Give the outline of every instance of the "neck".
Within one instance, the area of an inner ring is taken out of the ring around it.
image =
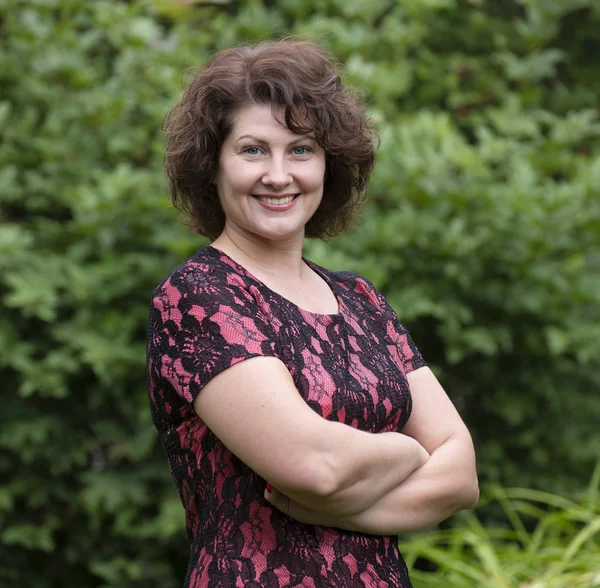
[[[213,242],[212,246],[223,251],[251,272],[273,274],[279,277],[294,280],[300,279],[304,274],[306,268],[302,258],[303,238],[278,242],[263,240],[253,235],[246,235],[226,226],[222,234]]]

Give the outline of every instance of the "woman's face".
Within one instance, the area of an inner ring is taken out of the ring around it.
[[[226,228],[254,241],[276,242],[280,246],[287,242],[292,245],[302,241],[306,224],[316,211],[322,199],[325,168],[325,155],[312,135],[298,135],[279,123],[273,116],[270,105],[249,105],[235,111],[233,127],[221,149],[216,180],[219,196],[226,218]]]

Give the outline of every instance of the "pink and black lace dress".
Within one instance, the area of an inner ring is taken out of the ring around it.
[[[149,389],[152,414],[185,510],[190,552],[185,588],[279,587],[411,587],[396,537],[368,535],[331,528],[301,524],[270,506],[263,498],[265,481],[229,451],[194,412],[192,402],[209,380],[235,363],[257,356],[276,356],[288,367],[298,391],[310,407],[324,418],[374,433],[401,430],[410,416],[411,398],[405,374],[425,364],[409,335],[380,293],[365,279],[350,272],[332,272],[306,261],[330,286],[338,301],[339,314],[321,315],[305,311],[266,287],[226,254],[207,246],[172,272],[155,291],[151,307],[147,354]]]

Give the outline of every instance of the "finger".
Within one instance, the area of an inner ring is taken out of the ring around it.
[[[272,488],[265,488],[264,495],[265,499],[271,504],[276,507],[280,509],[282,501],[283,494],[275,489],[271,487]]]
[[[290,515],[291,509],[291,499],[282,493],[271,487],[271,492],[267,489],[265,489],[264,496],[267,501],[273,506],[285,514]]]

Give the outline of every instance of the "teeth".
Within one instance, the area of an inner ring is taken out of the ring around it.
[[[272,205],[282,205],[282,206],[291,202],[294,198],[294,196],[288,196],[290,197],[280,198],[258,197],[258,199],[262,202]]]

